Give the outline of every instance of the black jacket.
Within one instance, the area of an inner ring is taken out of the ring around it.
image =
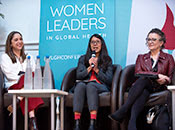
[[[99,71],[98,75],[96,72],[95,74],[97,78],[101,83],[105,85],[109,88],[111,86],[113,75],[113,68],[112,63],[109,63],[106,71],[105,71],[100,67],[98,67]],[[84,58],[85,60],[85,55],[84,55],[80,57],[78,63],[78,65],[76,73],[76,79],[79,80],[86,80],[90,79],[91,73],[91,71],[88,75],[87,68],[85,65]]]

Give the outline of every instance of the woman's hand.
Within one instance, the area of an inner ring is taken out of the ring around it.
[[[88,74],[92,69],[92,66],[90,65],[87,69]]]
[[[157,79],[157,82],[161,85],[162,85],[168,82],[169,83],[170,82],[170,78],[167,76],[162,74],[158,74],[159,79]]]
[[[97,74],[99,72],[98,65],[98,58],[96,57],[92,57],[89,59],[89,64],[91,65],[87,68],[90,68],[87,70],[92,70],[93,69]],[[91,66],[93,63],[94,67]]]
[[[91,57],[89,60],[89,65],[91,66],[93,63],[95,65],[96,60],[95,62],[96,57]]]
[[[93,58],[95,57],[91,57],[89,60],[89,65],[91,65],[87,68],[88,74],[92,69],[92,64],[94,64],[93,61],[94,63],[93,59],[94,60]]]
[[[93,61],[95,61],[93,63],[94,65],[93,70],[98,74],[99,71],[98,66],[98,58],[96,56]]]

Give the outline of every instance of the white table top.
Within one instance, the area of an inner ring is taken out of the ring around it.
[[[13,94],[15,94],[19,96],[28,97],[50,97],[51,94],[54,94],[54,96],[64,96],[68,95],[68,92],[63,91],[55,89],[41,89],[27,90],[21,89],[23,90],[8,90],[8,93]]]
[[[171,85],[167,86],[168,89],[171,90],[175,90],[175,85]]]

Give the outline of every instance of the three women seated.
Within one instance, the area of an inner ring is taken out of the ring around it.
[[[136,123],[138,116],[143,109],[146,102],[150,94],[156,92],[166,90],[168,84],[171,84],[174,70],[175,64],[173,56],[162,51],[164,47],[166,42],[166,38],[164,33],[160,29],[154,28],[148,34],[146,40],[146,44],[149,50],[148,53],[138,55],[135,65],[135,74],[146,74],[157,75],[158,79],[153,79],[141,77],[137,79],[130,89],[128,98],[125,104],[119,109],[116,112],[109,115],[109,118],[118,122],[121,123],[126,116],[129,110],[131,110],[131,115],[128,127],[128,130],[137,130]],[[83,109],[84,103],[87,100],[88,107],[90,115],[90,121],[89,130],[96,130],[96,123],[98,108],[98,94],[104,92],[110,91],[110,87],[112,82],[113,74],[112,60],[108,54],[107,48],[104,40],[99,34],[93,34],[89,40],[87,49],[86,54],[81,56],[79,59],[77,68],[76,73],[76,78],[79,82],[78,81],[71,91],[74,93],[73,102],[73,108],[75,123],[74,130],[80,130],[80,126],[81,114]],[[7,89],[12,85],[17,82],[20,76],[18,75],[19,71],[25,71],[26,63],[26,55],[24,51],[22,36],[19,32],[13,32],[8,35],[6,45],[6,49],[5,53],[1,57],[1,68],[5,75],[6,85]],[[35,110],[39,105],[43,103],[42,100],[38,99],[37,105],[36,105],[30,109],[29,113],[31,121],[30,129],[34,130],[38,129],[36,124],[35,113],[34,115]],[[20,103],[23,99],[19,99]],[[162,128],[166,128],[163,125]],[[13,67],[13,70],[10,68]],[[30,103],[33,104],[33,101]]]

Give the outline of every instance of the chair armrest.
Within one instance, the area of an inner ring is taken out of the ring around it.
[[[122,69],[121,65],[114,65],[115,71],[113,77],[111,91],[111,113],[115,112],[116,111],[118,106],[117,107],[118,103],[118,93],[119,85],[120,77],[122,70]]]
[[[72,68],[68,70],[64,76],[61,86],[61,90],[69,92],[68,91],[74,86],[76,79],[76,67],[74,68]]]
[[[135,65],[133,64],[131,65],[129,65],[125,67],[122,71],[120,80],[119,89],[119,95],[118,99],[119,97],[118,104],[120,108],[124,102],[124,93],[126,92],[127,88],[131,86],[134,82],[136,79],[135,75],[134,77],[135,71]]]
[[[167,104],[169,100],[169,98],[171,102],[171,98],[170,95],[171,97],[171,92],[169,90],[165,90],[163,91],[162,91],[150,94],[149,99],[146,104],[148,106],[153,106],[159,104]]]

